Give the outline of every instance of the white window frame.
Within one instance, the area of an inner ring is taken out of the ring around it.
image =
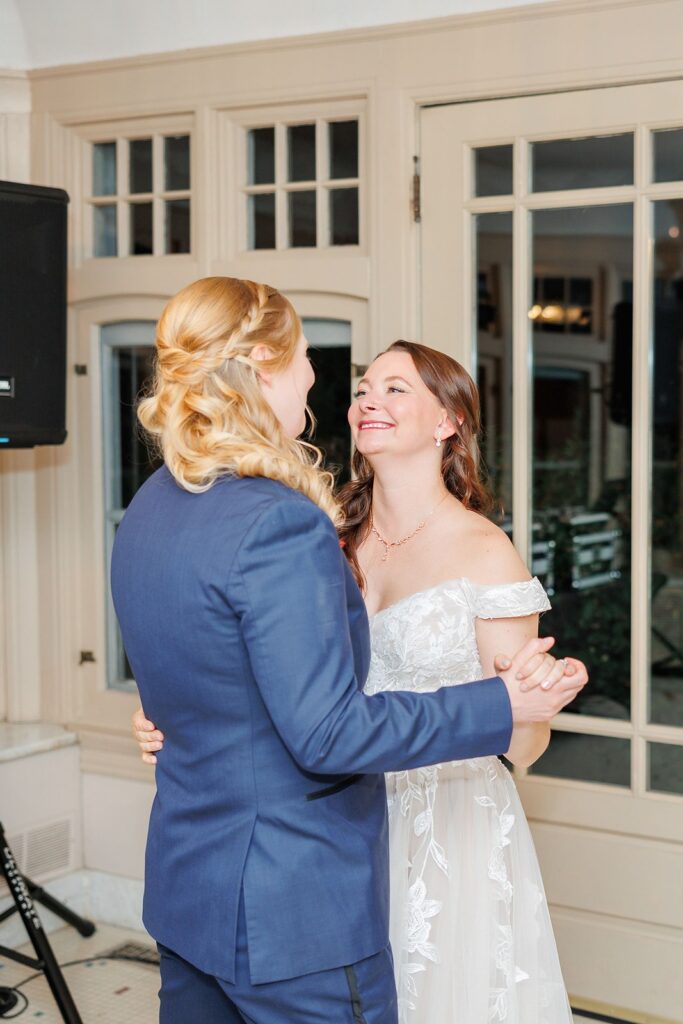
[[[196,247],[195,206],[193,195],[195,189],[197,160],[194,142],[193,119],[186,115],[100,124],[81,130],[81,163],[83,206],[81,248],[86,260],[97,261],[131,259],[135,261],[161,257],[175,260],[192,258]],[[190,141],[190,188],[181,190],[169,190],[164,187],[164,141],[165,137],[187,135]],[[165,247],[165,202],[176,199],[188,199],[190,204],[190,248],[188,253],[167,253]],[[152,139],[152,191],[148,193],[131,193],[129,189],[129,141]],[[102,196],[93,196],[93,146],[98,143],[116,143],[116,194]],[[153,208],[153,254],[130,254],[130,206],[151,201]],[[117,256],[94,256],[94,207],[116,205],[117,243]]]
[[[147,320],[132,320],[109,324],[103,324],[100,329],[101,358],[102,432],[102,457],[104,514],[103,523],[105,568],[107,580],[110,572],[111,558],[116,529],[124,515],[125,509],[114,505],[114,473],[119,463],[119,435],[116,429],[118,424],[115,406],[117,396],[114,387],[114,351],[134,347],[145,347],[154,348],[155,322]],[[118,671],[122,642],[109,587],[106,596],[106,650],[107,688],[133,693],[137,692],[134,678],[122,678]],[[106,337],[105,332],[113,331],[117,328],[121,330],[121,336]],[[126,338],[124,331],[129,332],[130,336]]]
[[[345,101],[325,101],[264,108],[245,108],[224,113],[223,165],[232,167],[232,181],[223,183],[223,188],[231,191],[232,195],[225,194],[223,223],[229,220],[234,224],[233,247],[240,258],[265,258],[286,252],[291,258],[312,253],[347,254],[353,256],[365,254],[367,245],[366,195],[367,191],[366,122],[364,100],[357,99]],[[329,176],[327,124],[355,119],[358,123],[358,177],[332,180]],[[308,182],[288,182],[286,169],[287,128],[299,124],[316,124],[316,179]],[[330,243],[329,195],[333,190],[351,187],[358,188],[358,245],[335,245]],[[317,245],[308,247],[289,245],[288,197],[291,192],[316,190],[316,217]],[[275,183],[263,185],[249,185],[247,178],[249,129],[275,128]],[[275,249],[248,249],[248,199],[250,195],[275,193]]]

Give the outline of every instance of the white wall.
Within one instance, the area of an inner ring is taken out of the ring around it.
[[[204,46],[363,27],[522,6],[522,0],[352,0],[253,0],[248,3],[229,0],[122,0],[112,3],[89,0],[0,0],[0,67],[22,69],[170,51]]]

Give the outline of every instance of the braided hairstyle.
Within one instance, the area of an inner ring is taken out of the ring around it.
[[[492,510],[493,501],[480,476],[480,455],[478,439],[480,428],[480,404],[476,384],[461,364],[445,354],[421,344],[400,340],[392,344],[386,352],[399,351],[409,354],[423,382],[447,412],[452,422],[457,425],[456,433],[443,441],[441,471],[445,487],[468,509],[482,513]],[[374,474],[370,462],[356,449],[352,458],[353,480],[342,487],[337,495],[344,517],[339,531],[344,550],[358,584],[364,591],[365,581],[357,557],[358,548],[369,532]]]
[[[258,384],[258,371],[279,372],[291,365],[302,331],[301,322],[290,302],[272,286],[226,277],[208,277],[189,284],[168,302],[158,322],[156,337],[156,364],[152,392],[139,403],[138,417],[145,430],[153,436],[167,466],[179,485],[194,493],[207,491],[221,475],[259,476],[277,480],[305,494],[336,521],[340,514],[332,493],[333,476],[319,468],[323,457],[317,448],[303,440],[287,437]],[[257,344],[266,344],[273,354],[271,359],[258,362],[249,357]]]

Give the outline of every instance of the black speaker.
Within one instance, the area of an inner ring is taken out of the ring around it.
[[[63,443],[66,437],[65,421],[66,387],[67,192],[57,189],[0,181],[0,448],[25,448],[37,445]]]

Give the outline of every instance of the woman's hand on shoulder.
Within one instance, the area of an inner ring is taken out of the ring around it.
[[[140,748],[143,762],[152,765],[158,763],[154,752],[162,750],[163,744],[163,733],[155,727],[154,723],[146,718],[143,708],[141,706],[132,717],[132,728],[133,736]]]

